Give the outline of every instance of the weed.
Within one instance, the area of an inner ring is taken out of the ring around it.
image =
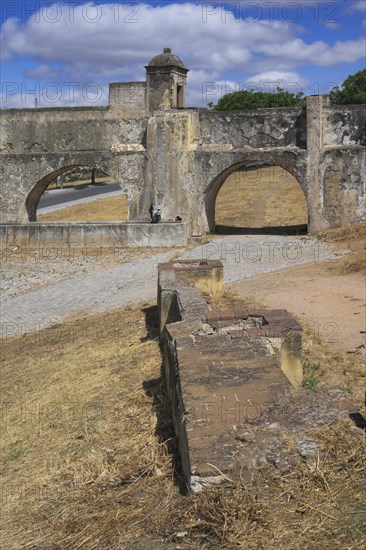
[[[23,456],[27,456],[28,451],[27,447],[24,447],[19,444],[23,443],[21,441],[17,441],[11,446],[15,447],[14,449],[10,451],[10,457],[13,461]]]
[[[302,385],[305,388],[309,390],[315,390],[319,383],[321,378],[324,374],[324,372],[321,368],[320,363],[311,363],[307,358],[303,362],[303,373],[304,375]]]

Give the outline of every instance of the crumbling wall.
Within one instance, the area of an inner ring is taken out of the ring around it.
[[[337,105],[325,107],[323,113],[323,146],[342,145],[361,145],[362,136],[366,130],[366,112],[365,105]]]
[[[302,365],[301,361],[302,341],[301,326],[284,310],[267,311],[263,310],[239,310],[215,312],[210,311],[198,287],[207,291],[220,292],[221,287],[212,284],[219,270],[222,279],[222,262],[202,262],[191,260],[182,262],[177,261],[159,265],[158,298],[161,338],[164,354],[164,372],[183,475],[190,490],[198,490],[210,482],[216,482],[234,469],[239,448],[231,429],[238,430],[246,419],[259,417],[293,386],[298,387],[302,380]],[[201,283],[206,275],[206,284]]]

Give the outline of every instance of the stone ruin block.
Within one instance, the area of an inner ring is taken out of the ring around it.
[[[300,455],[303,460],[312,460],[320,452],[319,445],[309,432],[309,428],[335,422],[348,416],[351,405],[340,389],[328,388],[310,393],[299,387],[302,381],[302,366],[301,362],[302,332],[300,324],[285,310],[244,309],[220,311],[210,311],[202,293],[218,292],[222,284],[222,265],[218,262],[201,263],[197,260],[184,262],[171,262],[159,265],[158,299],[160,315],[161,340],[164,351],[164,366],[166,383],[181,462],[182,473],[190,491],[195,493],[207,485],[224,481],[227,477],[249,479],[256,467],[266,465],[287,473]],[[289,448],[285,435],[294,440],[294,447]]]
[[[302,336],[301,325],[285,310],[271,310],[245,309],[221,311],[210,311],[203,294],[214,294],[221,291],[223,279],[222,262],[191,260],[171,262],[159,265],[158,301],[159,308],[161,339],[164,351],[164,363],[165,377],[184,478],[192,491],[198,490],[207,483],[215,482],[245,465],[245,458],[240,451],[241,442],[234,436],[248,422],[254,422],[280,401],[292,387],[300,385],[302,380],[301,352]]]
[[[193,286],[199,290],[205,295],[214,296],[219,294],[222,292],[223,280],[223,265],[221,261],[217,260],[178,260],[159,264],[158,268],[159,274],[164,271],[173,271],[175,276],[175,281],[177,284],[182,283],[189,286]]]
[[[235,437],[236,431],[241,429],[245,422],[254,422],[281,399],[291,388],[301,382],[301,326],[284,310],[267,311],[263,310],[236,310],[232,311],[208,312],[200,318],[193,318],[166,325],[164,333],[164,348],[165,374],[169,398],[171,403],[174,427],[178,442],[183,474],[190,489],[194,491],[224,475],[232,474],[238,466],[237,459],[240,444]]]
[[[302,366],[302,329],[300,324],[285,310],[270,310],[272,311],[251,309],[252,310],[239,310],[216,312],[210,312],[203,321],[211,326],[211,331],[216,331],[228,334],[231,339],[243,337],[254,338],[262,337],[267,339],[278,352],[279,363],[282,370],[293,386],[297,387],[301,385],[303,377]]]
[[[158,298],[157,296],[160,322],[160,332],[162,333],[164,326],[168,323],[179,321],[185,318],[199,316],[205,314],[209,309],[202,294],[211,295],[217,295],[222,291],[223,281],[223,266],[221,262],[216,260],[181,260],[158,264]]]

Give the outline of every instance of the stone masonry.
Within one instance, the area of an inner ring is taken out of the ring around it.
[[[302,328],[286,310],[241,310],[214,312],[209,310],[203,295],[221,292],[222,262],[213,262],[200,266],[198,260],[184,261],[184,267],[177,261],[159,265],[158,303],[160,315],[161,339],[164,351],[165,376],[184,477],[190,490],[195,490],[209,481],[216,481],[236,468],[236,457],[239,447],[232,430],[240,429],[251,418],[258,417],[271,407],[292,387],[298,387],[302,380],[301,350],[302,342]],[[204,294],[197,287],[204,288]]]
[[[165,47],[164,52],[154,57],[146,67],[146,82],[114,83],[110,85],[108,107],[94,107],[19,109],[1,110],[1,219],[2,223],[35,221],[38,202],[51,180],[75,166],[84,166],[101,169],[120,184],[128,199],[130,221],[183,221],[189,224],[191,235],[198,236],[214,229],[216,196],[227,176],[234,171],[256,162],[281,166],[296,178],[306,197],[308,206],[308,229],[312,232],[365,220],[366,150],[362,136],[366,122],[366,112],[363,105],[329,106],[327,95],[307,97],[306,108],[261,109],[250,111],[234,111],[222,112],[206,109],[185,109],[186,79],[188,70],[177,56]]]

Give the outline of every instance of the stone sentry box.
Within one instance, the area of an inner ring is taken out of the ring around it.
[[[282,395],[302,381],[301,353],[302,337],[301,325],[285,310],[250,310],[210,311],[202,293],[194,286],[194,280],[200,281],[197,260],[181,266],[181,262],[160,265],[158,295],[161,329],[161,339],[164,351],[165,376],[184,477],[190,490],[195,492],[208,483],[219,481],[223,474],[232,474],[246,462],[240,451],[240,446],[235,437],[235,430],[248,419],[255,419],[281,400]],[[208,282],[217,268],[222,277],[222,266],[206,266],[206,289],[211,288]],[[188,277],[192,266],[192,278]],[[213,285],[217,293],[219,287]]]

